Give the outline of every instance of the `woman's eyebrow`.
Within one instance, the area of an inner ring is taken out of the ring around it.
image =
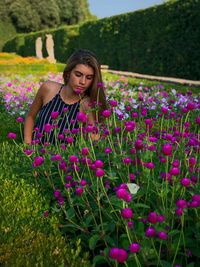
[[[85,75],[81,72],[76,70],[75,73],[77,73],[83,75]],[[92,76],[93,78],[94,74],[88,74],[85,76]]]

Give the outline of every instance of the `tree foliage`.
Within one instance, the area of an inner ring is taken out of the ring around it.
[[[42,29],[56,27],[64,24],[70,25],[78,23],[95,17],[90,13],[87,0],[75,0],[77,1],[69,0],[33,0],[0,0],[1,10],[0,14],[2,19],[6,17],[10,18],[12,22],[15,27],[17,32],[28,32],[42,30]]]

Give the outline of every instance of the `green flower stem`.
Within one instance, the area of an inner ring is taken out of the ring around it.
[[[134,257],[137,265],[137,267],[142,267],[142,265],[141,265],[136,253],[134,253]]]
[[[155,246],[153,239],[151,237],[151,242],[153,246],[155,252],[158,260],[158,264],[159,262],[160,266],[164,266],[163,265],[160,259],[160,255],[158,254],[156,249]],[[158,266],[158,265],[157,264],[157,266]],[[172,264],[172,266],[173,266],[173,265]]]
[[[86,233],[87,231],[83,228],[81,227],[69,218],[65,209],[62,205],[61,207],[66,217],[66,219],[78,229],[81,230],[81,231]]]
[[[173,267],[176,259],[180,244],[181,238],[182,235],[183,237],[183,233],[184,219],[184,213],[181,218],[181,230],[179,238],[178,243],[176,247],[176,252],[175,250],[174,258],[172,264]]]
[[[111,202],[110,201],[106,191],[103,183],[103,179],[101,179],[101,187],[108,201],[108,202],[112,209],[118,220],[120,220],[120,219],[115,210]]]
[[[101,210],[100,199],[99,183],[99,181],[98,176],[97,178],[97,200],[99,209],[99,213],[101,225],[102,231],[102,233],[104,229],[103,228],[103,223]]]

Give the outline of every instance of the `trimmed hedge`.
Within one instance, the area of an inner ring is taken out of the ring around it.
[[[51,32],[54,38],[55,46],[55,55],[57,60],[64,62],[71,52],[78,48],[86,48],[95,52],[103,64],[107,64],[112,69],[124,70],[148,74],[177,77],[196,80],[200,79],[200,16],[200,0],[177,0],[167,2],[164,4],[143,10],[120,15],[95,21],[91,21],[78,26],[64,27]],[[15,51],[23,56],[30,55],[33,50],[30,43],[34,46],[32,35],[24,35],[24,44],[19,46],[21,36],[12,40],[5,45],[4,51]],[[42,35],[37,32],[37,36]]]

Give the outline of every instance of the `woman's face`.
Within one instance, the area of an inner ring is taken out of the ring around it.
[[[87,65],[81,64],[77,64],[74,69],[70,72],[69,80],[67,84],[67,86],[73,90],[73,92],[77,92],[78,90],[81,95],[85,93],[88,88],[92,85],[94,78],[94,69],[91,67]]]

